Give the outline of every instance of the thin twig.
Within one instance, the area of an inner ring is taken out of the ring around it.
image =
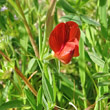
[[[36,71],[31,74],[31,75],[28,79],[28,81],[38,72]]]
[[[18,7],[22,17],[23,17],[23,21],[28,34],[33,48],[36,56],[37,57],[39,58],[39,52],[34,40],[31,32],[28,24],[25,17],[22,9],[20,5],[19,0],[16,0],[16,3]]]
[[[28,80],[21,72],[16,66],[15,69],[15,70],[18,75],[22,78],[25,83],[35,96],[37,96],[37,92],[32,86],[29,82]]]
[[[16,72],[21,78],[31,91],[35,96],[37,96],[37,92],[29,82],[28,80],[16,66],[15,67],[14,69]],[[6,60],[10,62],[11,61],[1,50],[0,53]]]
[[[9,61],[11,60],[1,51],[0,50],[0,54],[4,57],[5,57],[6,60]]]

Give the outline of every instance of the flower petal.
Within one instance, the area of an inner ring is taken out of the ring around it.
[[[50,47],[55,53],[61,50],[64,46],[66,33],[65,23],[61,23],[57,25],[51,33],[49,39],[49,43]]]
[[[75,57],[79,56],[79,42],[76,38],[74,41],[75,45],[73,57]]]
[[[55,57],[56,57],[62,62],[66,64],[69,63],[72,58],[74,53],[75,43],[73,42],[67,42],[66,44],[60,53],[59,52],[55,53]]]
[[[67,22],[66,23],[66,29],[68,30],[67,35],[68,33],[68,41],[70,42],[74,41],[75,38],[77,38],[79,42],[80,36],[80,30],[78,26],[75,22],[71,21]]]

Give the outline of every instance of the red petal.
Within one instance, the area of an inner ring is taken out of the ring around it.
[[[61,23],[57,25],[51,33],[49,39],[49,43],[50,47],[55,53],[61,50],[64,46],[65,41],[66,33],[65,23]]]
[[[75,22],[71,21],[67,22],[66,23],[66,29],[68,30],[67,34],[68,32],[68,41],[70,42],[74,41],[75,38],[77,38],[79,42],[80,36],[80,30],[78,26]]]
[[[66,64],[69,63],[72,58],[74,53],[75,43],[73,42],[67,42],[66,44],[60,53],[59,52],[55,53],[55,56],[62,62]]]
[[[75,44],[74,53],[73,57],[75,57],[79,56],[79,42],[76,38],[74,42]]]

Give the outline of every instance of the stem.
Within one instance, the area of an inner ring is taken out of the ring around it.
[[[5,57],[6,60],[9,61],[11,60],[1,51],[0,50],[0,54],[4,57]]]
[[[42,46],[42,35],[41,22],[39,17],[39,53],[41,56]]]
[[[29,82],[28,80],[16,66],[15,67],[14,69],[16,72],[21,78],[31,91],[35,96],[37,96],[37,92],[32,86]],[[10,62],[11,61],[1,50],[0,53],[3,57],[5,57],[6,60]]]
[[[40,58],[42,61],[44,53],[46,44],[46,24],[45,26],[44,37],[42,45],[42,52],[40,56],[41,56]]]
[[[32,86],[29,82],[28,80],[21,72],[16,66],[14,69],[16,72],[22,79],[31,91],[35,96],[37,96],[37,92]]]
[[[80,38],[79,45],[79,50],[80,54],[79,59],[79,71],[81,83],[82,89],[83,94],[85,98],[84,101],[84,108],[87,108],[87,101],[86,97],[85,84],[86,77],[86,73],[85,70],[86,72],[85,59],[85,53],[84,46],[84,42],[82,38]]]
[[[47,13],[46,20],[46,38],[48,38],[52,30],[54,22],[54,14],[56,5],[56,1],[58,0],[51,0],[49,8]]]
[[[28,34],[33,48],[36,56],[37,57],[39,58],[39,54],[38,49],[36,45],[31,32],[28,24],[25,17],[22,9],[20,5],[19,0],[16,0],[16,3],[19,9],[21,15],[23,19],[24,24]]]

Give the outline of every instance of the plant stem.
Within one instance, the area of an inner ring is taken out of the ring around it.
[[[51,0],[49,8],[47,13],[46,20],[46,38],[48,38],[52,30],[54,22],[54,14],[56,5],[56,1],[58,0]]]
[[[41,56],[42,48],[42,35],[41,22],[39,17],[39,53]]]
[[[33,48],[36,56],[37,57],[39,58],[39,54],[38,49],[36,45],[31,32],[28,24],[25,17],[22,9],[20,5],[19,0],[16,0],[16,5],[17,3],[18,8],[23,19],[24,24],[28,34]]]
[[[23,75],[19,69],[15,66],[14,70],[16,71],[16,72],[22,79],[31,91],[35,96],[37,96],[37,92],[32,86],[29,82],[27,78]]]
[[[37,92],[32,86],[29,82],[28,80],[16,66],[15,67],[14,69],[16,72],[21,78],[31,91],[35,96],[37,96]],[[10,62],[11,61],[1,50],[0,53],[3,57],[5,57],[6,60]]]
[[[86,76],[85,69],[86,71],[85,64],[85,56],[84,43],[83,39],[81,38],[79,42],[80,46],[79,44],[79,50],[80,54],[79,59],[79,71],[81,83],[82,89],[83,94],[85,98],[84,101],[84,107],[87,108],[87,102],[86,98],[85,85]]]

